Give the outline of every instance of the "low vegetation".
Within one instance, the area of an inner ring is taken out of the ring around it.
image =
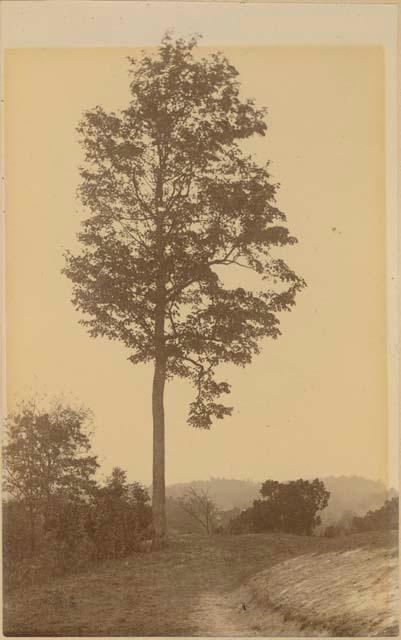
[[[89,571],[55,579],[45,584],[19,588],[7,597],[4,617],[6,635],[95,636],[203,635],[284,636],[333,635],[334,623],[337,629],[358,631],[358,635],[369,635],[369,630],[380,629],[378,620],[386,620],[388,630],[393,629],[394,611],[393,602],[380,596],[378,603],[372,604],[377,623],[370,617],[364,618],[355,587],[361,587],[362,597],[366,603],[384,587],[387,578],[392,585],[396,550],[396,536],[384,532],[359,534],[335,539],[285,534],[244,534],[233,536],[182,535],[172,539],[167,548],[149,553],[136,554],[124,559],[103,561]],[[324,613],[333,611],[335,600],[332,593],[339,597],[337,618]],[[307,588],[312,594],[310,606],[305,606]],[[344,585],[340,595],[341,575]],[[374,580],[378,580],[377,587],[372,587]],[[306,559],[311,568],[308,573]],[[306,592],[302,601],[302,588]]]
[[[237,507],[221,510],[208,486],[187,486],[182,494],[168,497],[169,547],[154,549],[151,504],[146,488],[136,482],[129,482],[125,471],[118,467],[101,483],[95,478],[99,464],[91,449],[91,411],[56,400],[45,410],[29,400],[6,423],[6,442],[3,448],[6,498],[3,504],[3,532],[5,608],[5,631],[7,635],[246,635],[390,635],[396,633],[396,592],[397,542],[394,530],[398,525],[398,497],[360,517],[346,516],[347,525],[326,527],[325,535],[314,535],[330,496],[322,480],[300,480],[283,483],[268,479],[261,485],[261,498],[242,511]]]
[[[3,449],[4,460],[5,488],[8,494],[3,504],[4,589],[8,591],[22,584],[32,584],[69,572],[80,571],[100,560],[124,557],[140,549],[143,541],[151,537],[151,508],[147,490],[136,482],[128,483],[125,472],[117,466],[103,484],[95,481],[95,473],[98,467],[96,456],[91,455],[90,436],[91,415],[87,409],[72,407],[57,400],[46,410],[40,408],[32,401],[23,404],[17,412],[9,418],[6,428],[7,443]]]
[[[376,510],[369,510],[367,514],[363,517],[354,517],[352,524],[352,529],[356,531],[368,531],[387,530],[398,529],[399,523],[399,497],[395,497],[390,500],[387,500],[381,508]]]

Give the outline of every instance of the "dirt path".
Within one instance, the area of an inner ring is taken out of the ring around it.
[[[262,635],[279,636],[304,636],[308,633],[294,622],[284,620],[283,616],[271,609],[261,609],[249,600],[249,595],[244,589],[231,594],[227,593],[219,594],[215,592],[205,592],[201,597],[193,615],[198,628],[197,635],[206,636],[238,636],[249,637]],[[247,603],[244,610],[241,606],[244,599]]]

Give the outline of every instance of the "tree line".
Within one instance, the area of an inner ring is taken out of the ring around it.
[[[24,401],[6,421],[3,451],[3,547],[5,588],[82,568],[92,562],[125,557],[139,551],[150,550],[153,546],[153,527],[152,512],[148,489],[138,482],[128,482],[126,471],[115,466],[110,475],[102,481],[98,480],[99,463],[91,448],[93,417],[89,408],[69,404],[61,399],[55,399],[45,408],[33,400]],[[247,509],[220,510],[207,488],[189,485],[181,496],[167,498],[167,518],[172,532],[202,533],[207,535],[273,532],[281,532],[299,535],[312,535],[321,522],[320,514],[327,506],[331,494],[320,479],[280,482],[270,479],[261,484],[260,497]],[[375,511],[370,511],[363,517],[355,517],[346,529],[351,532],[398,528],[398,498],[394,498]],[[325,535],[330,537],[343,534],[343,528],[331,526],[326,528]]]
[[[348,518],[345,522],[327,526],[324,533],[327,537],[334,537],[351,533],[359,533],[373,531],[398,530],[399,526],[399,497],[395,496],[385,501],[381,508],[370,510],[363,516],[353,516]]]
[[[3,505],[3,539],[6,583],[27,577],[28,566],[33,580],[43,573],[53,575],[84,566],[89,562],[123,557],[150,547],[154,533],[149,491],[138,482],[128,482],[126,472],[117,466],[102,483],[97,478],[99,463],[91,448],[93,417],[89,409],[67,403],[61,399],[55,399],[45,409],[33,400],[24,401],[6,421],[3,463],[5,498]],[[189,530],[208,534],[271,530],[310,535],[319,518],[316,514],[327,504],[328,494],[319,480],[282,483],[269,480],[262,485],[263,500],[256,500],[252,508],[241,512],[238,508],[226,513],[218,509],[212,497],[206,489],[190,487],[178,498],[168,500],[168,511],[172,529],[182,530],[182,524],[190,522]]]

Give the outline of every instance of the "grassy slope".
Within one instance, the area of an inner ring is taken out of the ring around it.
[[[105,636],[110,635],[253,635],[311,635],[304,612],[293,607],[291,611],[292,620],[272,608],[266,600],[266,576],[273,575],[277,585],[285,581],[292,589],[300,575],[300,565],[291,570],[291,562],[303,562],[302,558],[313,553],[313,572],[309,576],[309,588],[315,588],[314,579],[321,579],[326,554],[364,547],[373,553],[390,546],[383,536],[372,534],[362,534],[336,540],[267,534],[263,535],[219,536],[210,539],[197,536],[182,536],[170,542],[169,548],[153,553],[133,556],[127,560],[107,562],[83,574],[61,578],[34,588],[14,592],[6,598],[4,631],[8,635],[60,636],[65,635]],[[319,611],[327,605],[327,594],[322,592]],[[354,564],[347,567],[356,576],[359,570]],[[273,604],[276,608],[284,604],[276,598]],[[317,628],[314,635],[322,635],[325,629]],[[366,635],[361,621],[360,634]],[[314,613],[308,621],[317,621]],[[247,605],[244,612],[241,607],[243,601]],[[381,602],[383,616],[386,604]],[[353,556],[362,558],[359,551]],[[372,564],[372,575],[376,570]]]
[[[328,629],[334,636],[392,636],[398,634],[398,552],[396,536],[389,540],[388,534],[377,532],[368,534],[357,534],[338,540],[333,548],[321,547],[279,564],[266,571],[258,573],[250,582],[251,589],[260,605],[270,605],[284,613],[287,618],[308,622],[312,621]]]

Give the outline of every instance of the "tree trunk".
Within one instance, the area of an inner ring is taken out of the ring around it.
[[[165,330],[166,295],[166,277],[164,259],[165,240],[164,235],[164,210],[162,206],[163,196],[163,162],[161,157],[156,189],[157,225],[156,230],[156,254],[158,269],[156,284],[155,324],[154,327],[155,363],[152,396],[153,432],[153,490],[152,501],[153,537],[153,548],[159,548],[165,544],[167,528],[165,506],[165,429],[164,406],[164,392],[166,373]]]
[[[29,514],[30,544],[32,557],[35,554],[36,548],[35,522],[35,516],[34,509],[33,505],[29,503],[28,508]]]
[[[152,507],[154,534],[154,547],[158,547],[162,546],[165,540],[167,526],[166,525],[165,500],[165,430],[164,407],[165,365],[164,359],[156,355],[154,374],[152,396],[153,428],[153,484]]]

